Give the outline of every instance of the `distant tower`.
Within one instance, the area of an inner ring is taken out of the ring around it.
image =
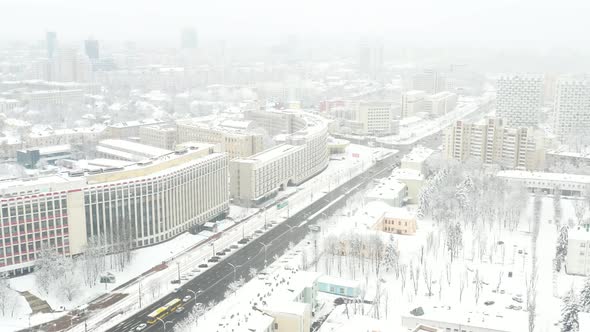
[[[498,117],[506,119],[507,125],[513,127],[521,127],[534,126],[538,125],[540,118],[543,97],[544,81],[543,76],[539,75],[504,75],[497,79],[497,86],[496,113]]]
[[[193,28],[186,28],[182,30],[181,37],[181,48],[186,49],[193,49],[197,48],[197,33],[195,29]]]
[[[379,40],[371,40],[364,38],[360,41],[359,50],[359,72],[366,75],[371,79],[375,80],[380,79],[383,68],[383,43]]]
[[[97,40],[91,39],[87,39],[89,40],[85,40],[85,52],[88,57],[91,61],[98,60],[99,58],[99,43]]]
[[[50,60],[54,55],[57,48],[57,37],[56,32],[55,32],[50,31],[46,32],[46,38],[47,56]]]

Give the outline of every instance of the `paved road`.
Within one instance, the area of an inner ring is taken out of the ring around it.
[[[129,332],[138,325],[146,322],[147,315],[174,298],[182,298],[189,295],[193,298],[183,306],[187,309],[181,314],[171,314],[152,326],[148,326],[144,331],[171,331],[174,324],[185,317],[192,309],[195,303],[201,303],[205,305],[210,301],[221,301],[228,286],[234,279],[234,269],[232,265],[236,266],[235,273],[235,279],[243,278],[249,280],[249,269],[253,267],[260,271],[267,265],[274,261],[274,255],[281,256],[288,246],[290,242],[297,243],[301,241],[309,231],[308,224],[300,226],[302,222],[332,201],[343,195],[356,185],[361,184],[356,190],[349,192],[347,196],[353,195],[373,179],[389,175],[389,170],[395,161],[396,155],[379,162],[363,174],[342,185],[328,194],[261,235],[250,240],[248,244],[234,252],[230,252],[225,258],[215,265],[209,265],[208,269],[180,287],[178,292],[167,295],[155,303],[144,308],[140,312],[107,331],[114,332]],[[331,213],[345,204],[346,199],[342,199],[338,204],[334,204],[327,212]],[[193,292],[197,293],[196,300]],[[309,222],[315,223],[316,219]]]

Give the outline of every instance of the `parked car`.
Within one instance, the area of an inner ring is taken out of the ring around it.
[[[174,288],[173,292],[174,290],[174,293],[176,293],[180,291],[180,288]]]
[[[193,271],[191,272],[198,273],[202,271],[198,268],[195,268],[190,271]]]
[[[187,295],[183,297],[182,302],[185,303],[191,300],[192,296],[191,295]]]
[[[182,306],[178,307],[175,311],[177,313],[181,313],[186,309]]]
[[[147,324],[143,323],[142,323],[136,327],[136,331],[140,331],[144,330],[147,326]]]
[[[523,303],[523,302],[522,298],[518,297],[514,296],[516,297],[512,297],[512,301],[513,300],[519,303]]]
[[[180,284],[180,280],[178,279],[173,279],[175,280],[171,280],[171,284]]]
[[[218,256],[224,256],[226,253],[224,251],[220,251],[215,254]]]
[[[206,268],[209,266],[207,264],[203,263],[201,264],[199,264],[198,267],[201,268]]]
[[[249,240],[247,238],[243,238],[239,240],[238,243],[240,244],[244,244],[248,242]]]
[[[232,249],[237,249],[240,247],[238,245],[234,244],[229,247]]]
[[[231,250],[231,248],[225,248],[223,251],[226,253],[230,252]]]

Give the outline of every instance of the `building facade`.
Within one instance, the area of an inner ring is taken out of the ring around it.
[[[417,229],[417,225],[415,216],[411,215],[406,209],[402,208],[398,208],[396,209],[392,209],[386,212],[380,217],[375,225],[375,228],[381,231],[389,233],[405,235],[414,235]]]
[[[262,203],[290,185],[297,185],[319,173],[327,167],[329,161],[328,140],[328,123],[322,117],[303,112],[288,112],[274,111],[272,112],[256,112],[256,117],[268,132],[278,132],[283,133],[283,128],[290,130],[283,138],[283,143],[272,148],[246,158],[233,159],[230,163],[230,190],[231,196],[235,203],[248,205]],[[268,118],[264,119],[264,113],[268,113]],[[286,123],[281,123],[278,119],[284,119]]]
[[[443,156],[448,159],[454,159],[460,161],[464,161],[468,159],[475,159],[487,165],[496,164],[506,168],[513,168],[533,170],[543,169],[545,164],[545,137],[542,132],[531,127],[521,127],[515,128],[505,126],[503,119],[489,118],[473,123],[458,121],[452,126],[445,129],[443,143]]]
[[[572,137],[581,136],[590,134],[590,82],[579,80],[559,80],[557,83],[556,93],[554,103],[554,132],[562,141]]]
[[[227,167],[229,158],[223,153],[214,153],[212,145],[202,145],[187,151],[178,151],[172,156],[167,156],[147,162],[89,172],[82,171],[30,180],[26,179],[0,182],[0,218],[2,222],[0,248],[0,271],[15,274],[32,271],[35,260],[44,246],[51,246],[64,255],[73,255],[82,253],[89,239],[101,239],[108,245],[124,240],[130,242],[132,248],[155,244],[172,238],[190,229],[222,216],[228,212],[229,205]]]
[[[550,194],[554,193],[558,188],[563,196],[587,196],[590,192],[590,176],[585,175],[558,173],[540,172],[534,172],[515,170],[505,170],[497,172],[497,176],[510,184],[515,184],[523,186],[530,191],[541,191]]]
[[[424,106],[426,95],[425,91],[419,90],[413,90],[402,93],[401,98],[401,117],[404,118],[414,116],[419,113],[424,111]]]
[[[540,119],[540,113],[542,104],[544,87],[544,81],[542,76],[524,75],[510,75],[500,77],[497,81],[496,117],[505,118],[507,126],[516,127],[521,127],[538,126]]]
[[[577,275],[590,276],[590,232],[586,224],[586,227],[579,227],[576,229],[571,229],[568,233],[567,254],[565,262],[565,269],[568,274]]]
[[[153,146],[158,148],[170,150],[174,150],[176,145],[177,134],[175,126],[157,125],[153,125],[151,126],[144,126],[140,127],[139,131],[139,135],[141,143],[147,145]]]

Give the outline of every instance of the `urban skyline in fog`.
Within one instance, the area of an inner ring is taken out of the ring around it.
[[[162,8],[157,1],[103,1],[96,3],[89,1],[67,1],[9,0],[4,2],[0,23],[0,40],[9,41],[23,40],[34,41],[43,39],[39,31],[58,31],[62,41],[76,41],[90,36],[102,40],[148,42],[177,47],[178,32],[184,27],[191,26],[198,30],[200,39],[206,41],[222,39],[235,43],[272,43],[289,34],[308,40],[321,40],[352,41],[364,36],[373,36],[388,42],[397,42],[412,46],[422,46],[426,42],[431,46],[499,47],[545,49],[579,47],[586,48],[588,24],[585,17],[590,5],[584,1],[568,1],[557,6],[551,1],[503,1],[476,2],[463,0],[448,2],[428,0],[414,1],[367,1],[359,3],[336,1],[302,1],[287,3],[267,0],[208,2],[175,1],[169,6]],[[31,11],[33,5],[37,10]]]

